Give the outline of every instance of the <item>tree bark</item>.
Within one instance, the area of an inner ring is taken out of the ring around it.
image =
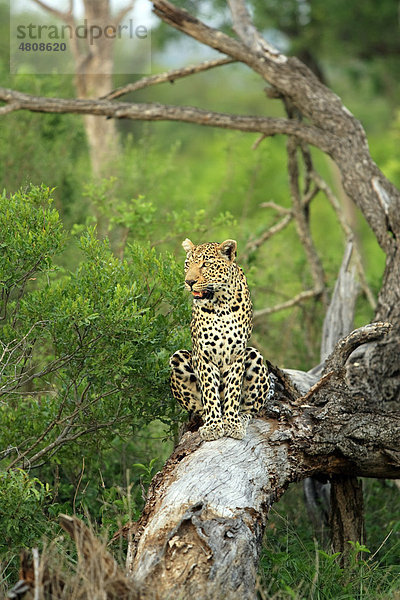
[[[388,325],[376,324],[355,331],[337,345],[327,362],[329,368],[315,387],[305,396],[300,396],[283,372],[274,370],[279,379],[280,419],[257,418],[250,423],[247,437],[240,441],[224,438],[211,442],[202,442],[198,433],[187,432],[163,469],[153,480],[142,516],[137,525],[129,571],[143,598],[164,599],[178,597],[183,600],[195,597],[206,599],[256,599],[255,584],[259,552],[269,510],[291,483],[316,474],[345,478],[352,483],[354,475],[397,477],[400,472],[400,454],[397,449],[400,441],[400,427],[393,415],[367,411],[361,399],[353,399],[344,381],[344,364],[351,352],[361,343],[375,339],[388,331]],[[339,531],[359,539],[360,532],[352,530],[349,523],[342,523]],[[336,523],[341,513],[335,513]]]
[[[331,477],[331,502],[330,521],[331,537],[333,550],[342,552],[340,561],[343,566],[347,564],[347,555],[351,548],[349,542],[358,542],[361,544],[366,544],[366,535],[363,514],[363,497],[362,484],[360,480],[353,476],[348,476],[336,475]]]
[[[325,535],[325,528],[329,523],[332,548],[334,552],[340,552],[342,564],[346,564],[351,548],[348,540],[361,543],[365,542],[365,532],[362,487],[356,477],[344,476],[333,476],[329,481],[321,482],[319,478],[306,478],[303,483],[304,495],[308,511],[316,534],[323,539]],[[336,343],[352,330],[354,317],[355,307],[359,286],[356,279],[355,252],[353,241],[349,239],[344,255],[331,300],[324,321],[322,333],[320,356],[322,365],[333,349]]]
[[[76,70],[75,85],[78,97],[83,99],[98,98],[107,95],[113,88],[112,79],[114,59],[114,39],[102,36],[93,40],[93,44],[85,52],[81,50],[76,39],[76,49],[75,56]],[[97,178],[106,177],[109,173],[110,159],[115,158],[118,148],[118,134],[115,121],[97,117],[92,115],[85,115],[84,120],[88,143],[93,176]],[[85,14],[89,28],[95,24],[101,27],[116,26],[116,19],[111,13],[110,0],[84,0]],[[134,3],[130,3],[131,8]]]

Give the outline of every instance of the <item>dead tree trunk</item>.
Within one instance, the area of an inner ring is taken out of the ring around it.
[[[164,468],[153,480],[143,514],[138,525],[128,570],[143,599],[191,598],[214,599],[252,599],[256,598],[255,583],[262,536],[270,507],[284,492],[290,483],[317,474],[346,477],[352,481],[354,475],[397,477],[400,472],[399,454],[396,449],[400,441],[400,426],[393,416],[368,410],[361,399],[355,399],[349,391],[343,378],[345,362],[352,351],[360,344],[378,339],[389,332],[388,324],[377,323],[355,331],[340,342],[328,360],[324,375],[306,396],[301,397],[283,373],[275,370],[280,382],[281,415],[279,419],[257,418],[250,424],[248,436],[242,441],[225,438],[204,444],[197,433],[186,433]]]
[[[323,539],[325,527],[330,526],[330,534],[333,552],[341,552],[344,563],[350,550],[349,540],[354,541],[365,542],[365,529],[364,524],[362,487],[355,476],[331,476],[330,481],[322,482],[316,478],[306,478],[303,485],[306,504],[316,534]],[[356,301],[360,287],[356,279],[355,253],[354,242],[349,239],[344,255],[329,307],[324,320],[320,354],[322,365],[334,348],[335,344],[352,330]]]

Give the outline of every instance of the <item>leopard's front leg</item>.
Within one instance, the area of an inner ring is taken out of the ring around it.
[[[195,371],[201,392],[201,397],[203,408],[202,416],[204,424],[199,430],[202,439],[209,441],[223,437],[224,433],[224,429],[219,391],[220,372],[217,366],[211,362],[196,358],[193,362]]]
[[[224,380],[225,388],[224,392],[223,419],[225,434],[226,435],[236,439],[243,439],[246,434],[247,425],[249,417],[244,418],[239,414],[245,365],[245,354],[240,356],[224,370]]]

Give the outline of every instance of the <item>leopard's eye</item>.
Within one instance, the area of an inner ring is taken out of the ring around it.
[[[205,261],[203,264],[204,267],[209,267],[211,266],[211,262],[209,261]]]

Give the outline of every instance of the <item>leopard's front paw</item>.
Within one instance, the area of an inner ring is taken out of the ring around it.
[[[242,439],[246,436],[247,428],[247,419],[238,418],[234,420],[225,420],[224,423],[225,435],[231,437],[235,439]]]
[[[225,435],[224,427],[222,423],[211,423],[201,426],[199,430],[200,435],[203,440],[208,441],[219,439]]]

